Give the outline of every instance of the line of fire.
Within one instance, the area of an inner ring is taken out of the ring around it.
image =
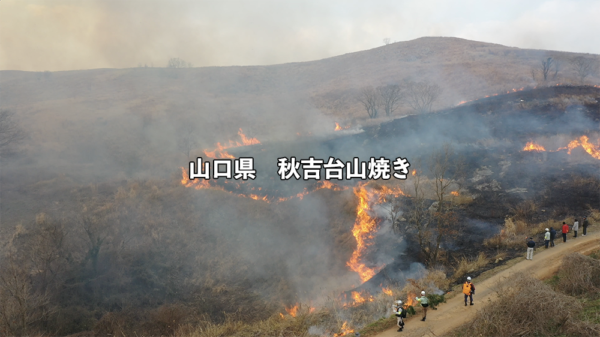
[[[474,231],[487,238],[496,231],[504,235],[497,220],[489,221],[497,210],[491,209],[487,215],[469,219],[468,204],[487,196],[495,195],[495,200],[516,199],[541,188],[525,184],[520,176],[540,170],[550,176],[566,168],[574,174],[598,173],[600,166],[600,132],[588,122],[593,122],[597,126],[600,115],[597,101],[584,103],[574,111],[552,108],[542,113],[533,112],[541,102],[555,95],[600,95],[600,88],[561,86],[550,88],[522,88],[487,96],[483,99],[461,103],[455,108],[427,116],[411,116],[379,126],[354,135],[305,141],[305,147],[319,151],[319,147],[333,148],[340,143],[368,143],[367,151],[392,154],[395,147],[404,150],[412,148],[417,164],[406,182],[383,183],[379,182],[318,181],[286,195],[264,183],[273,177],[273,169],[263,168],[272,175],[260,182],[234,182],[197,179],[191,181],[185,168],[181,168],[181,185],[198,190],[217,191],[239,198],[248,198],[260,203],[273,204],[299,202],[312,195],[320,197],[326,189],[328,197],[336,196],[352,200],[354,221],[350,230],[354,243],[345,265],[356,276],[351,283],[345,283],[349,288],[334,295],[344,307],[356,307],[376,300],[376,296],[387,296],[392,300],[398,295],[390,289],[406,283],[415,283],[412,268],[407,262],[423,261],[427,264],[451,256],[457,242],[450,243],[439,238],[434,243],[440,250],[423,243],[423,235],[459,237],[461,231]],[[225,145],[218,143],[214,150],[202,150],[210,158],[233,158],[244,155],[255,155],[258,162],[275,163],[278,147],[247,136],[239,129],[241,141],[231,140]],[[284,303],[285,310],[280,313],[281,318],[295,317],[300,313],[314,313],[323,303],[314,295],[301,299],[305,302]],[[384,258],[376,253],[386,249],[380,236],[413,230],[413,233],[392,244],[404,246],[400,255],[393,256],[397,251]],[[429,134],[416,136],[435,117],[438,123],[452,124],[445,130],[455,136],[443,137]],[[562,118],[567,113],[580,114],[582,121],[571,124]],[[343,336],[355,331],[345,321],[336,336]],[[414,305],[415,292],[406,294],[406,305]],[[419,221],[438,224],[433,228],[419,228]],[[351,126],[342,127],[336,121],[333,131],[349,130]],[[518,116],[528,123],[519,125],[510,116]],[[456,120],[463,120],[469,115],[469,125],[457,124]],[[466,225],[457,225],[459,221],[471,222]],[[449,143],[449,139],[461,139],[459,142]]]

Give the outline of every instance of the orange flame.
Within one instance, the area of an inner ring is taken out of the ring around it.
[[[364,291],[360,292],[354,291],[352,291],[351,294],[353,301],[352,305],[358,305],[368,301],[369,302],[375,301],[374,300],[374,299],[368,292]]]
[[[339,131],[344,130],[350,128],[350,125],[342,127],[336,122],[335,121],[335,126],[336,124],[334,131]]]
[[[534,151],[539,152],[546,151],[546,149],[542,146],[533,142],[529,141],[523,149],[523,151]]]
[[[357,246],[347,264],[350,268],[352,270],[358,273],[363,283],[373,277],[380,268],[369,268],[361,260],[368,246],[372,244],[373,233],[377,228],[377,224],[376,219],[372,218],[368,213],[371,209],[369,205],[368,201],[372,195],[363,186],[359,186],[354,189],[355,194],[359,199],[359,203],[357,207],[357,217],[352,232],[357,242]]]
[[[332,336],[335,337],[340,337],[354,332],[355,331],[347,326],[347,322],[345,321],[340,329],[340,333],[336,333]]]
[[[198,179],[190,180],[187,172],[185,168],[181,167],[182,173],[182,177],[181,184],[185,186],[186,187],[194,187],[194,188],[199,190],[200,189],[212,188],[213,189],[224,190],[221,186],[215,185],[211,185],[209,180],[202,179]]]
[[[389,296],[393,296],[393,293],[391,289],[386,288],[382,288],[382,292]]]
[[[457,191],[453,191],[452,190],[451,195],[455,196],[459,196],[459,192]]]
[[[415,302],[416,302],[415,299],[416,295],[413,293],[408,293],[407,296],[406,305],[409,306],[414,306]]]
[[[219,143],[216,144],[216,149],[211,151],[207,150],[203,150],[206,157],[219,159],[223,158],[234,159],[235,157],[223,150],[230,148],[245,146],[257,144],[261,144],[259,140],[255,138],[248,138],[243,132],[241,128],[238,130],[238,134],[243,142],[229,140],[229,144],[223,145]]]
[[[384,266],[368,267],[362,260],[369,246],[373,244],[374,234],[378,227],[378,221],[369,215],[371,208],[369,204],[369,200],[374,200],[378,203],[386,202],[386,197],[392,195],[396,197],[406,194],[398,187],[390,188],[386,186],[381,186],[380,190],[367,190],[364,185],[360,185],[354,188],[354,194],[358,197],[359,201],[357,208],[357,214],[352,233],[356,240],[357,246],[347,264],[350,269],[358,274],[363,283],[372,278]]]
[[[382,202],[386,201],[386,196],[391,196],[389,195],[396,197],[403,196],[407,196],[401,189],[400,187],[394,187],[390,188],[386,186],[381,186],[381,190],[379,192],[379,197],[377,201]]]
[[[600,160],[600,146],[597,146],[589,142],[589,138],[584,135],[578,139],[571,141],[566,147],[562,147],[556,150],[557,151],[568,149],[568,154],[570,154],[573,149],[580,146],[589,154],[594,158]]]
[[[285,318],[286,317],[282,314],[284,313],[279,313],[279,314],[281,318]]]
[[[522,87],[517,89],[515,88],[510,89],[512,90],[507,90],[506,93],[507,94],[521,91],[525,90],[525,87]],[[470,102],[475,101],[473,100],[463,100],[458,103],[457,106]],[[500,95],[498,94],[500,93],[496,93],[494,94],[490,94],[483,97],[486,98],[487,98]],[[536,89],[538,87],[533,87],[533,89]],[[504,92],[501,93],[504,94]],[[556,84],[559,85],[561,84]]]
[[[331,181],[324,180],[322,181],[318,181],[317,186],[315,190],[324,189],[330,189],[335,191],[339,191],[346,190],[349,188],[346,186],[342,186],[329,182]]]
[[[295,304],[294,306],[289,308],[285,308],[286,312],[293,317],[296,317],[299,307],[299,304]]]
[[[215,184],[211,184],[211,180],[199,179],[190,180],[187,172],[185,168],[181,167],[182,173],[182,177],[181,184],[187,187],[192,187],[196,189],[211,189],[220,190],[234,194],[240,197],[245,197],[270,203],[272,199],[270,200],[268,195],[261,196],[254,194],[248,194],[236,193],[226,190],[221,186]],[[340,191],[347,190],[348,187],[335,184],[328,181],[318,181],[316,187],[310,190],[306,189],[294,196],[288,197],[281,197],[275,200],[275,202],[283,202],[295,198],[302,200],[305,195],[320,189],[330,189],[334,191]],[[239,189],[240,185],[238,182],[233,184]],[[258,190],[262,190],[262,187],[258,187]],[[229,183],[226,179],[224,183]],[[255,190],[254,186],[251,190]]]

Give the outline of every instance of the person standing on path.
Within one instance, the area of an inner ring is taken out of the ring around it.
[[[550,227],[550,247],[554,247],[555,246],[554,242],[556,235],[556,230],[553,229],[553,227]]]
[[[547,228],[546,227],[546,232],[544,236],[544,241],[546,250],[549,246],[549,244],[551,236],[550,230]]]
[[[579,223],[577,219],[575,219],[572,229],[574,232],[574,238],[578,237],[577,236],[578,231],[579,227]]]
[[[423,309],[423,316],[422,321],[425,321],[426,319],[426,315],[428,307],[428,298],[424,295],[426,294],[425,291],[423,291],[421,292],[421,296],[420,298],[416,297],[416,299],[421,305]]]
[[[397,322],[398,330],[396,331],[401,332],[403,329],[404,323],[402,318],[406,318],[406,309],[403,308],[403,304],[401,300],[397,300],[394,306],[392,307],[393,311],[397,318]]]
[[[582,225],[583,229],[583,236],[586,236],[587,232],[587,228],[589,224],[588,219],[587,221],[587,217],[583,217],[583,221]]]
[[[526,259],[528,260],[532,260],[533,258],[533,254],[535,246],[535,242],[534,242],[532,237],[530,237],[528,242],[527,243],[527,255]]]
[[[569,231],[569,227],[564,221],[563,223],[562,230],[563,242],[565,242],[566,244],[567,238],[567,234]]]
[[[463,290],[465,306],[467,306],[467,299],[470,298],[470,305],[474,305],[473,300],[473,296],[475,292],[475,288],[473,284],[471,282],[471,277],[467,277],[467,281],[463,284]]]

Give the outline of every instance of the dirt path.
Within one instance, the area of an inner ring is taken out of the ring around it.
[[[415,316],[405,321],[405,328],[403,332],[398,332],[394,329],[386,330],[375,337],[418,336],[442,336],[474,318],[476,311],[493,299],[495,285],[515,273],[523,271],[541,279],[552,276],[558,269],[563,256],[572,252],[589,253],[594,250],[600,248],[600,232],[590,233],[586,236],[573,239],[570,232],[566,243],[562,244],[562,236],[558,237],[560,243],[553,248],[546,249],[542,248],[535,251],[533,260],[524,260],[507,269],[504,270],[479,283],[475,278],[476,293],[474,300],[475,305],[465,307],[462,293],[447,300],[447,303],[439,305],[438,310],[429,310],[427,318],[425,322],[420,321],[422,315],[419,311]],[[522,254],[525,256],[525,247]]]

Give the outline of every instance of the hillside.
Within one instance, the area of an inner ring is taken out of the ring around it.
[[[315,135],[331,133],[335,120],[345,124],[363,123],[367,115],[356,100],[359,90],[366,86],[401,82],[406,79],[436,82],[443,88],[443,94],[433,108],[449,107],[461,102],[516,88],[541,85],[532,79],[531,68],[538,67],[541,59],[548,56],[563,60],[561,69],[555,82],[572,83],[576,75],[567,65],[567,59],[575,55],[570,53],[520,49],[454,38],[421,38],[411,41],[395,43],[370,50],[357,52],[318,61],[267,66],[219,67],[179,69],[158,68],[108,69],[38,73],[15,71],[0,71],[0,108],[14,110],[24,122],[31,136],[30,149],[52,157],[78,155],[78,151],[84,151],[91,156],[100,154],[106,147],[118,152],[110,140],[123,138],[130,143],[139,142],[136,135],[142,132],[150,133],[152,140],[163,156],[177,151],[176,136],[183,125],[192,126],[199,138],[198,149],[210,148],[216,143],[233,139],[241,126],[248,135],[263,141],[288,140],[311,133]],[[396,112],[400,115],[412,112],[406,105]],[[590,83],[597,83],[599,78],[587,78]]]
[[[599,238],[599,232],[592,235],[575,239],[570,238],[566,244],[559,243],[554,249],[546,250],[542,247],[538,248],[533,261],[522,260],[508,268],[503,268],[495,274],[481,280],[476,279],[472,280],[476,286],[476,295],[473,299],[477,306],[463,306],[464,299],[461,293],[455,294],[446,304],[442,304],[437,311],[430,311],[425,322],[419,321],[418,316],[409,320],[401,336],[449,336],[451,331],[463,324],[470,321],[475,317],[476,313],[486,306],[493,306],[497,298],[496,290],[499,283],[511,282],[511,277],[521,272],[525,273],[529,276],[544,280],[551,277],[556,273],[562,262],[561,258],[571,253],[576,252],[586,255],[598,250]],[[390,337],[399,335],[395,328],[374,336],[378,337]]]
[[[522,253],[522,236],[540,237],[542,229],[586,215],[600,222],[600,179],[598,165],[600,158],[600,87],[589,85],[558,85],[551,81],[534,88],[527,69],[551,52],[524,50],[451,38],[425,38],[318,61],[260,67],[104,69],[50,73],[0,72],[0,108],[12,110],[28,138],[0,163],[0,335],[59,334],[206,336],[265,336],[330,335],[362,328],[387,314],[390,297],[405,297],[422,289],[437,295],[449,289],[468,271],[473,277]],[[432,113],[413,114],[405,105],[397,116],[367,121],[354,97],[362,87],[411,78],[438,82],[445,90]],[[404,179],[281,179],[278,162],[282,158],[310,158],[341,160],[345,178],[355,157],[367,162],[381,157],[411,161]],[[226,158],[254,157],[257,177],[248,181],[229,179],[190,180],[189,161],[197,156],[214,157]],[[493,96],[457,105],[461,101],[500,92]],[[559,74],[566,83],[572,80],[566,69]],[[334,132],[334,120],[349,128]],[[568,57],[567,53],[551,53],[553,58]]]

